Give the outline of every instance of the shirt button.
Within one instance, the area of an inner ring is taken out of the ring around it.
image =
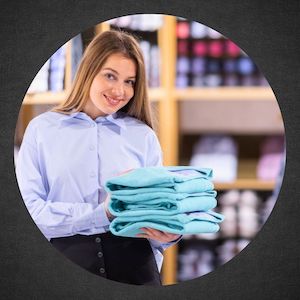
[[[90,123],[90,127],[95,127],[97,125],[94,123]]]
[[[96,148],[95,147],[94,145],[90,145],[89,149],[92,151]]]
[[[95,172],[91,171],[93,172],[90,172],[90,177],[92,177],[92,178],[96,176]]]
[[[99,270],[101,274],[102,272],[102,274],[105,273],[105,269],[104,268],[100,268]]]
[[[97,254],[99,258],[102,258],[103,257],[103,253],[102,252],[98,252]]]
[[[101,238],[100,237],[96,237],[95,241],[96,243],[100,243],[101,242]]]

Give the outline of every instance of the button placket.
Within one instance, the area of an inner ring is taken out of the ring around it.
[[[96,237],[95,239],[97,251],[97,256],[99,260],[98,268],[99,272],[100,275],[104,277],[108,277],[107,276],[105,268],[104,258],[102,246],[102,239],[100,237]]]
[[[92,142],[88,147],[89,151],[94,151],[96,148],[95,143],[97,140],[97,130],[96,132],[93,128],[93,137],[91,142]],[[96,171],[92,169],[91,171],[90,169],[89,176],[91,178],[95,178],[97,176],[97,172]],[[91,122],[90,125],[90,127],[95,128],[97,124],[95,122]],[[96,140],[95,138],[96,136]]]

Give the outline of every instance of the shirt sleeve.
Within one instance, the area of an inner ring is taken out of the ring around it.
[[[147,137],[147,144],[146,163],[146,167],[157,166],[162,166],[163,164],[163,155],[161,147],[158,139],[154,131],[153,132],[152,128]]]
[[[149,137],[148,145],[147,166],[147,167],[156,166],[162,166],[163,164],[163,156],[161,147],[158,139],[155,133],[151,129],[151,133]],[[149,241],[152,247],[158,250],[162,253],[166,249],[171,246],[177,243],[182,237],[181,235],[179,238],[171,242],[167,243],[160,242],[155,240],[149,239]]]
[[[92,228],[101,228],[109,225],[109,221],[104,210],[104,203],[95,206],[90,203],[83,203],[80,199],[71,203],[62,201],[65,199],[59,199],[47,200],[48,188],[47,180],[46,176],[41,173],[45,169],[44,162],[38,154],[35,130],[30,123],[26,130],[22,144],[20,148],[16,165],[16,171],[17,179],[20,191],[25,204],[28,210],[36,224],[42,232],[48,239],[56,237],[68,236]]]

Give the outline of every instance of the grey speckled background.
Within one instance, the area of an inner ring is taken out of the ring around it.
[[[218,0],[202,1],[197,0],[171,1],[162,0],[142,1],[59,0],[49,1],[11,1],[0,1],[1,38],[0,91],[1,106],[0,129],[1,156],[0,245],[0,299],[170,299],[273,299],[300,299],[300,293],[300,236],[299,231],[300,194],[299,190],[300,176],[300,83],[300,1],[263,1],[259,0],[245,1]],[[250,245],[231,261],[210,274],[195,280],[168,287],[152,288],[129,286],[102,279],[87,272],[67,260],[52,247],[43,237],[31,219],[20,196],[16,182],[13,164],[13,137],[18,111],[25,92],[36,73],[47,58],[62,44],[79,32],[101,21],[118,16],[133,13],[161,13],[175,15],[198,21],[217,30],[235,42],[255,61],[270,83],[278,100],[285,123],[287,147],[287,163],[284,181],[275,209],[261,231]]]

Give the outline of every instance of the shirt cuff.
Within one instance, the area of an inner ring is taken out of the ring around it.
[[[95,208],[93,219],[93,223],[95,226],[96,227],[100,227],[109,226],[110,222],[110,221],[107,216],[106,211],[105,213],[104,203],[100,203],[96,209]]]
[[[151,239],[149,239],[149,241],[154,248],[158,249],[161,253],[169,247],[177,243],[182,239],[182,235],[180,235],[180,237],[173,241],[169,242],[166,243]]]

